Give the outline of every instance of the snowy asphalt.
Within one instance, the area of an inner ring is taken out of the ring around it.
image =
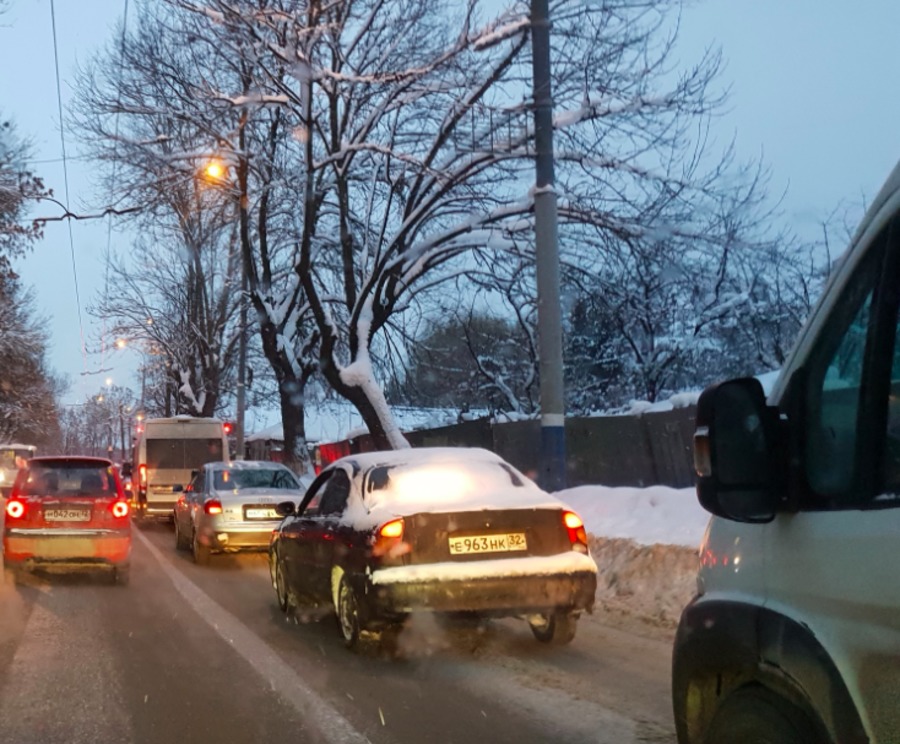
[[[333,618],[295,625],[277,611],[264,555],[214,556],[210,567],[196,567],[187,553],[176,553],[171,528],[156,524],[135,531],[132,577],[129,587],[111,586],[102,576],[30,577],[24,586],[0,585],[0,742],[7,744],[72,744],[200,742],[492,742],[673,742],[669,692],[670,644],[608,627],[597,618],[583,618],[575,642],[561,650],[537,644],[523,621],[497,621],[478,627],[421,622],[404,632],[404,656],[398,660],[381,659],[374,647],[353,655],[342,646]]]

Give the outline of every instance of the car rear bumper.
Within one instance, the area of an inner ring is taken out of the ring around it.
[[[200,542],[216,551],[229,552],[235,552],[245,550],[267,550],[270,544],[273,530],[277,527],[278,523],[240,525],[225,523],[220,523],[200,530],[199,537]]]
[[[122,565],[129,563],[131,551],[131,531],[74,529],[59,530],[37,529],[6,529],[3,538],[3,558],[5,567],[21,567],[95,565],[99,564]]]
[[[588,556],[574,555],[550,557],[541,564],[541,559],[518,559],[514,561],[483,561],[464,564],[459,577],[454,578],[452,569],[442,576],[440,568],[432,567],[404,567],[375,571],[367,581],[365,592],[374,615],[396,615],[425,610],[438,611],[468,611],[499,615],[535,614],[551,611],[592,611],[597,584],[596,567]],[[565,558],[557,562],[567,565],[565,570],[552,570],[554,558]],[[532,567],[545,566],[542,570],[528,571]],[[484,567],[484,575],[477,576],[479,567]]]
[[[143,501],[138,500],[133,506],[134,512],[145,517],[172,519],[176,500],[151,500]]]

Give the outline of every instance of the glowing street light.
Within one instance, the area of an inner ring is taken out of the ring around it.
[[[115,344],[117,348],[121,350],[125,348],[127,344],[126,340],[124,338],[120,338],[116,340]]]

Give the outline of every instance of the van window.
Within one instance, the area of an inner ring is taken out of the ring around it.
[[[148,439],[146,443],[146,463],[149,468],[156,469],[194,469],[205,463],[223,460],[223,449],[222,440],[217,438],[208,439]]]
[[[900,359],[897,354],[899,293],[897,283],[900,254],[900,224],[890,224],[873,243],[833,307],[808,361],[807,372],[805,459],[807,481],[813,493],[811,507],[840,508],[864,506],[886,490],[900,489]]]

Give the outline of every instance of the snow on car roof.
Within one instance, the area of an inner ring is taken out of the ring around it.
[[[518,509],[563,508],[564,504],[538,487],[499,456],[486,450],[465,448],[422,448],[385,452],[371,453],[343,458],[360,466],[357,483],[365,490],[362,500],[351,499],[343,521],[360,529],[370,528],[390,519],[424,513]]]
[[[481,448],[449,447],[422,447],[361,453],[348,456],[343,459],[355,461],[363,470],[382,465],[421,464],[433,463],[478,461],[487,462],[505,462],[500,456],[488,450]]]
[[[267,469],[282,469],[286,467],[281,464],[273,461],[266,461],[238,460],[230,462],[215,462],[209,463],[211,469],[218,470]]]

